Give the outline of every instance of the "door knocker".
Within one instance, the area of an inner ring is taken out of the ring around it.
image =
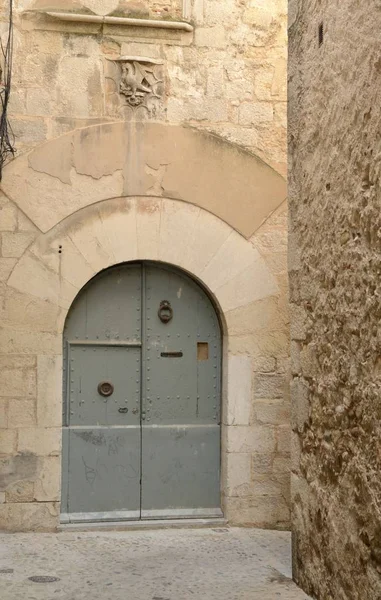
[[[160,306],[158,311],[158,315],[161,321],[166,324],[167,323],[171,321],[173,317],[173,310],[169,301],[165,300],[164,300],[160,302]]]
[[[98,383],[98,393],[104,397],[108,397],[112,395],[114,391],[114,386],[112,383],[105,381]]]

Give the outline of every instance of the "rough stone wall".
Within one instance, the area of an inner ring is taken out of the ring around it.
[[[15,0],[15,45],[12,94],[10,114],[19,152],[73,129],[101,121],[134,118],[118,91],[118,83],[114,80],[120,67],[111,60],[126,55],[152,57],[163,61],[161,76],[164,86],[163,101],[153,118],[167,122],[186,122],[193,126],[211,131],[254,152],[284,175],[286,168],[286,0],[192,0],[187,11],[195,28],[193,33],[144,28],[108,26],[99,24],[62,22],[32,11],[48,6],[59,6],[61,10],[90,10],[101,15],[116,10],[117,14],[133,15],[132,2],[119,6],[118,2],[89,0],[80,7],[71,0],[57,0],[42,3],[34,0]],[[0,26],[5,29],[7,17],[7,3],[3,3]],[[175,5],[168,11],[174,18],[178,12],[175,2],[166,2]],[[156,4],[166,4],[152,1],[144,3],[152,10]]]
[[[292,484],[294,543],[294,575],[307,592],[323,600],[374,600],[381,597],[381,472],[380,285],[380,196],[381,59],[380,55],[381,3],[377,0],[366,2],[329,0],[300,0],[290,2],[290,72],[289,91],[290,117],[290,180],[290,291],[291,301],[293,441]],[[319,46],[319,24],[323,24],[323,39]]]

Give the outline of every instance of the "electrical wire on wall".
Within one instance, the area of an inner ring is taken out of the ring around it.
[[[0,180],[1,182],[3,168],[8,156],[15,154],[15,149],[13,145],[14,139],[7,115],[7,110],[9,101],[11,86],[12,64],[13,42],[13,0],[9,0],[9,26],[8,31],[4,39],[0,39],[1,60],[2,64],[0,67],[0,154]]]

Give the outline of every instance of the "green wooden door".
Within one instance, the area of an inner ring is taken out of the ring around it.
[[[79,295],[69,313],[64,332],[64,396],[62,522],[136,519],[171,518],[220,515],[220,388],[221,340],[219,323],[213,306],[205,292],[185,274],[165,266],[151,263],[132,263],[107,270],[92,280]]]

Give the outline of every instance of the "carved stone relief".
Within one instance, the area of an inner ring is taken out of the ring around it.
[[[163,108],[164,82],[163,64],[161,60],[147,57],[127,56],[123,56],[113,61],[118,65],[117,82],[116,81],[121,112],[127,116],[125,108],[136,115],[155,117],[159,115]],[[137,109],[143,109],[145,115],[140,111]]]
[[[134,107],[147,104],[147,101],[151,98],[161,99],[159,86],[163,81],[158,73],[158,65],[160,62],[153,59],[147,59],[128,57],[123,57],[119,60],[122,70],[122,74],[119,88],[119,92],[125,96],[129,105]]]

